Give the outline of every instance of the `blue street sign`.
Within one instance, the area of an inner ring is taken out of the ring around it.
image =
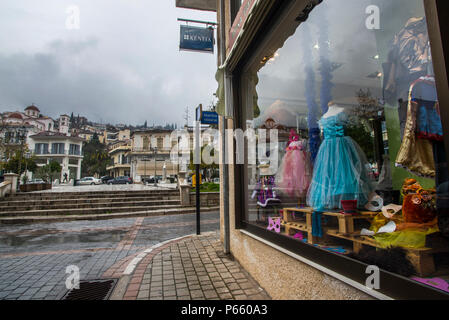
[[[219,122],[218,114],[215,112],[210,112],[204,111],[202,112],[201,123],[204,124],[218,124]]]
[[[180,50],[184,50],[205,52],[214,53],[214,28],[209,28],[193,27],[191,26],[181,25],[180,34]]]

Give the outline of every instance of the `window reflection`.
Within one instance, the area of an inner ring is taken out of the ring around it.
[[[308,19],[276,50],[271,49],[280,41],[276,38],[263,52],[255,55],[261,57],[243,77],[247,127],[256,129],[276,130],[278,135],[278,149],[269,140],[266,145],[271,154],[278,154],[279,164],[274,171],[266,160],[248,165],[249,203],[246,220],[269,230],[336,253],[349,255],[363,261],[381,261],[384,254],[398,260],[395,266],[379,266],[406,276],[432,277],[449,266],[448,221],[444,212],[448,211],[448,174],[439,109],[425,15],[422,0],[392,1],[337,0],[321,2],[310,14]],[[366,7],[374,3],[380,8],[381,22],[379,31],[366,28]]]

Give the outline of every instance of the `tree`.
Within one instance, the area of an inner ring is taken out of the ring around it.
[[[3,164],[3,168],[1,168],[7,172],[12,172],[17,174],[22,175],[25,171],[26,170],[30,172],[35,172],[37,168],[37,165],[34,157],[28,158],[23,157],[21,152],[20,151],[16,151],[12,157],[5,163]]]
[[[211,179],[218,176],[218,171],[219,167],[217,163],[213,162],[210,164],[206,164],[203,160],[203,155],[202,157],[205,148],[213,148],[210,146],[206,145],[201,147],[201,161],[200,168],[203,172],[204,173],[209,174],[207,178]],[[193,150],[192,152],[191,150],[190,157],[189,169],[193,171],[195,170],[195,165],[193,159]],[[215,152],[218,152],[214,149],[208,149],[210,150],[206,150],[206,153],[210,152],[210,156],[212,159],[216,156]]]
[[[93,176],[96,174],[103,176],[107,174],[107,170],[106,169],[112,162],[107,150],[107,147],[98,140],[98,135],[95,140],[95,133],[92,140],[84,144],[83,149],[82,174],[84,176]]]
[[[69,128],[73,128],[74,126],[74,116],[72,111],[70,118]]]
[[[51,161],[50,163],[42,167],[37,168],[35,175],[36,177],[41,179],[48,183],[53,181],[60,176],[62,169],[61,165],[57,162],[55,161]]]
[[[95,131],[94,133],[91,140],[92,143],[100,143],[98,135]]]

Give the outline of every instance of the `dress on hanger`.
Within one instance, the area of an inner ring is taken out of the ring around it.
[[[368,162],[363,151],[357,143],[351,138],[345,135],[345,127],[348,121],[346,113],[342,112],[327,118],[322,118],[319,122],[324,131],[324,140],[320,147],[315,163],[312,181],[308,192],[307,201],[308,205],[316,211],[322,211],[326,209],[333,209],[342,208],[341,204],[341,200],[357,200],[359,208],[365,205],[374,189],[373,185],[369,177],[367,168]]]
[[[311,165],[310,158],[306,150],[307,148],[307,141],[300,141],[292,140],[290,136],[290,142],[286,149],[286,153],[279,168],[276,178],[277,185],[281,191],[291,197],[300,197],[306,195],[311,179]],[[296,137],[292,139],[298,139]]]
[[[436,171],[433,150],[433,141],[442,141],[443,137],[435,86],[431,77],[421,77],[410,86],[409,99],[406,126],[401,146],[396,159],[396,166],[401,167],[419,176],[431,178],[435,177]]]

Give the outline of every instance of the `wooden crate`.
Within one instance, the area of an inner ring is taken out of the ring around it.
[[[449,252],[449,248],[445,247],[435,249],[431,248],[401,248],[405,250],[410,261],[415,268],[419,276],[425,277],[430,276],[436,271],[435,267],[434,258],[435,253]],[[334,229],[330,229],[326,231],[328,235],[342,239],[352,241],[353,245],[353,252],[358,253],[364,246],[368,246],[377,248],[381,248],[374,239],[366,236],[360,236],[344,234],[340,233],[339,230]]]

